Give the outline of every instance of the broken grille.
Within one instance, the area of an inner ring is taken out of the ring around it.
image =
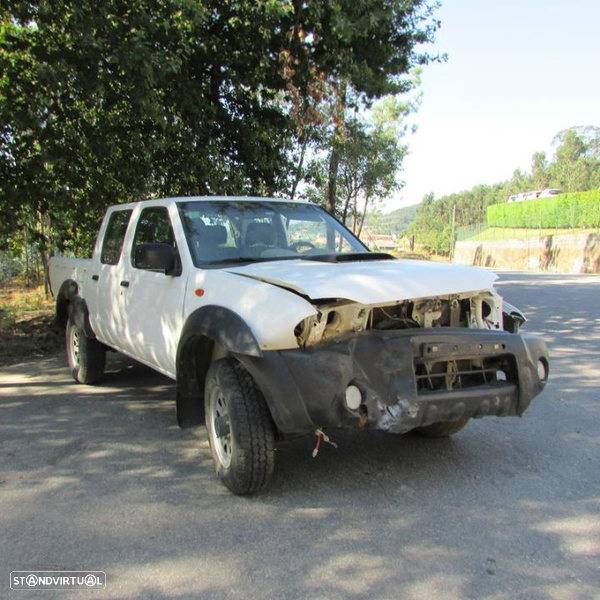
[[[509,355],[505,355],[488,358],[465,359],[419,362],[415,362],[415,373],[417,392],[424,393],[431,391],[449,391],[496,384],[500,385],[506,382],[516,382],[516,370],[513,357]]]

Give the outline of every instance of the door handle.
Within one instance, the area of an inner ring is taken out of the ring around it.
[[[120,282],[120,286],[123,287],[128,288],[130,284],[129,285],[129,281],[124,281],[124,280]]]
[[[97,282],[99,279],[99,275],[93,275],[92,278],[93,281]]]

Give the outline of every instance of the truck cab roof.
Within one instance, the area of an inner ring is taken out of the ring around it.
[[[282,203],[307,204],[311,205],[314,203],[303,200],[284,198],[263,197],[249,196],[237,196],[216,195],[212,196],[179,196],[153,199],[149,199],[133,202],[115,205],[110,208],[132,208],[141,203],[156,206],[167,205],[172,203],[191,202],[250,202],[259,202],[263,203],[267,202]]]

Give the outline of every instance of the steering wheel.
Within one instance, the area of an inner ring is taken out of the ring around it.
[[[293,250],[296,252],[300,253],[300,252],[299,248],[306,247],[308,251],[317,248],[314,244],[309,241],[301,240],[289,245],[289,249]]]

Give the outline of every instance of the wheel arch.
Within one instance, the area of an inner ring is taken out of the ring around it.
[[[55,325],[60,330],[64,330],[70,318],[81,328],[89,339],[96,339],[96,336],[91,327],[89,319],[89,310],[85,301],[79,294],[79,287],[76,281],[67,278],[62,284],[56,296],[56,308]]]
[[[258,343],[249,325],[238,315],[229,309],[214,305],[208,305],[200,308],[190,314],[184,325],[178,346],[176,360],[176,398],[177,420],[180,427],[188,427],[201,424],[204,418],[204,387],[207,373],[213,359],[230,355],[259,357],[263,355]]]

